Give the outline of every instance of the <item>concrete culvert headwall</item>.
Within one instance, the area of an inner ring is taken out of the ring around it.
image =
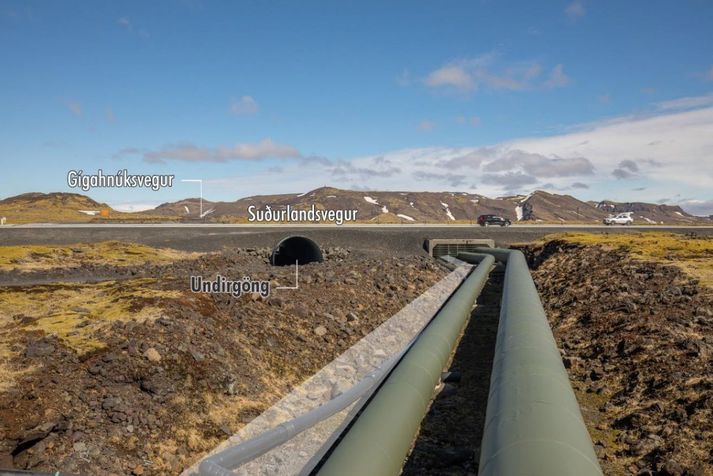
[[[271,257],[271,264],[277,266],[288,266],[296,263],[303,264],[314,262],[323,262],[323,256],[320,247],[312,240],[308,238],[300,236],[290,236],[280,241],[273,250]]]

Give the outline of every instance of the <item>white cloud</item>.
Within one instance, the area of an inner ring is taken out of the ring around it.
[[[476,82],[469,72],[465,68],[464,64],[448,64],[429,73],[425,80],[426,84],[431,87],[451,87],[465,91],[476,89]]]
[[[569,84],[570,78],[564,73],[562,64],[557,64],[551,71],[550,75],[548,79],[545,83],[545,87],[552,89],[557,88],[563,87]]]
[[[256,114],[260,109],[258,104],[256,100],[251,96],[246,96],[241,97],[240,99],[232,99],[230,103],[229,110],[232,114],[239,115],[249,115]]]
[[[586,9],[582,0],[576,0],[567,5],[565,9],[565,13],[570,19],[575,20],[582,17],[586,15]]]
[[[628,116],[586,125],[571,132],[551,137],[519,139],[509,142],[509,146],[536,153],[569,156],[575,155],[588,158],[597,168],[598,187],[592,187],[592,196],[596,195],[596,190],[615,190],[625,199],[624,185],[616,185],[605,177],[614,170],[620,169],[630,173],[636,172],[629,167],[621,168],[620,164],[635,161],[638,168],[638,180],[644,181],[641,186],[648,185],[646,200],[655,200],[661,193],[674,194],[682,190],[689,190],[709,198],[713,189],[713,135],[713,108],[706,97],[669,101],[655,113],[637,116]],[[705,105],[694,109],[696,105]]]
[[[158,160],[208,161],[249,160],[280,156],[295,159],[281,162],[281,170],[250,172],[240,176],[212,180],[213,186],[240,196],[255,194],[301,192],[327,184],[344,188],[365,188],[373,190],[463,191],[495,196],[513,192],[527,192],[540,188],[556,191],[572,190],[578,198],[590,200],[606,199],[655,202],[662,197],[675,197],[685,191],[686,200],[679,202],[683,208],[704,215],[713,197],[713,104],[704,96],[696,98],[684,98],[654,105],[649,113],[615,118],[578,126],[559,134],[545,137],[526,137],[481,147],[434,147],[405,149],[344,160],[301,156],[294,147],[275,144],[271,141],[232,147],[204,148],[193,146],[174,146],[151,152],[134,150],[132,154]],[[615,170],[622,170],[628,180],[616,180]],[[304,173],[308,163],[310,173]]]
[[[713,106],[713,93],[711,93],[706,95],[689,97],[678,98],[673,100],[663,101],[656,104],[657,109],[663,111],[679,111],[695,109],[706,107]]]
[[[569,77],[564,73],[562,64],[555,65],[547,79],[541,79],[543,67],[539,62],[531,61],[508,62],[504,61],[495,52],[476,57],[452,61],[432,71],[424,78],[423,83],[430,88],[450,90],[468,93],[483,89],[493,90],[520,91],[541,88],[551,88],[562,87],[569,83]]]

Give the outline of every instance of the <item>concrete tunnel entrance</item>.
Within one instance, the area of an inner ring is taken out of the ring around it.
[[[308,238],[300,236],[290,236],[280,241],[273,250],[270,261],[273,266],[286,266],[295,264],[298,261],[300,265],[314,262],[323,262],[323,256],[320,247],[312,240]]]

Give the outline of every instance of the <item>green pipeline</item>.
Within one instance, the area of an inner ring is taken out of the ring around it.
[[[525,475],[542,476],[565,475],[594,476],[602,473],[570,382],[524,256],[520,251],[494,249],[492,253],[500,261],[507,263],[506,268],[501,309],[479,465],[479,476],[506,476]],[[458,258],[468,261],[467,253]]]
[[[490,256],[486,256],[444,305],[384,383],[324,464],[318,474],[339,476],[364,475],[375,476],[400,474],[404,461],[407,456],[443,371],[472,311],[473,306],[485,283],[495,260]]]

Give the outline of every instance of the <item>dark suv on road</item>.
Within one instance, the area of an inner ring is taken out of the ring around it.
[[[487,215],[480,215],[477,220],[477,223],[481,226],[489,226],[498,225],[502,227],[511,225],[511,220],[495,215],[489,214]]]

